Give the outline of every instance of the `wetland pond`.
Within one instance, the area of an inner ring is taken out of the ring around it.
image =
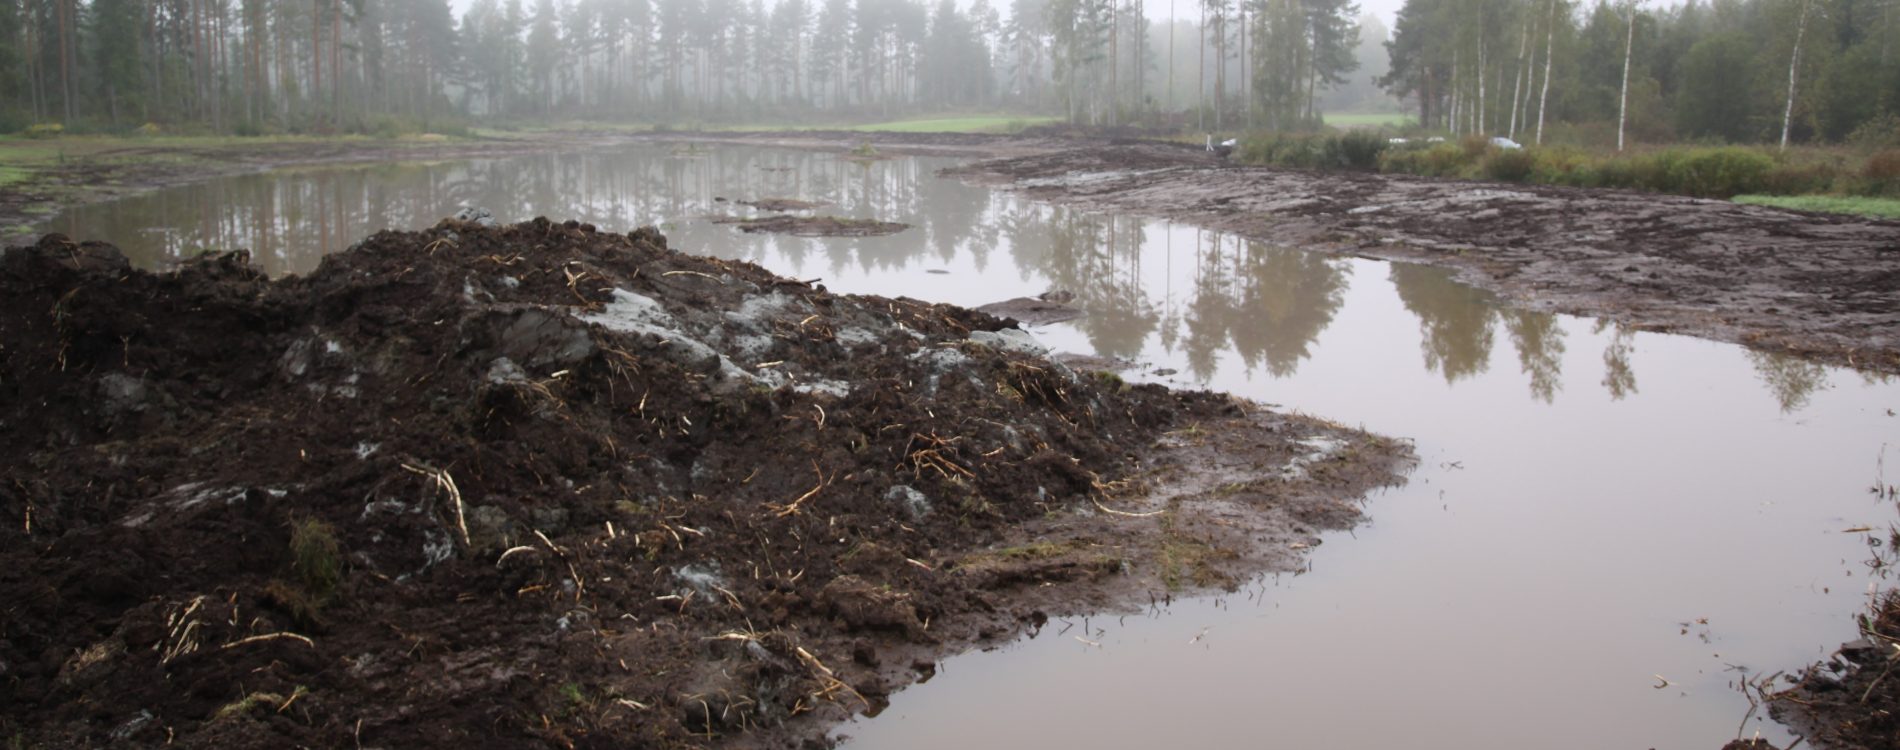
[[[1634,332],[1611,323],[1510,307],[1434,268],[1319,255],[1154,220],[1086,213],[934,177],[954,160],[903,157],[859,164],[832,154],[733,147],[688,151],[640,145],[612,150],[467,162],[294,170],[229,178],[71,210],[40,228],[118,244],[139,264],[158,268],[199,248],[249,248],[270,275],[310,271],[321,258],[380,228],[421,229],[465,206],[483,206],[503,221],[574,218],[616,231],[657,223],[677,249],[748,261],[843,292],[902,296],[972,306],[1061,288],[1089,315],[1034,331],[1055,350],[1132,360],[1124,377],[1220,390],[1415,442],[1421,462],[1407,485],[1370,498],[1368,524],[1326,537],[1303,573],[1260,579],[1227,594],[1176,599],[1143,612],[1051,621],[1032,639],[944,661],[933,679],[895,694],[887,710],[838,728],[847,748],[1051,747],[1146,748],[1192,736],[1200,746],[1436,747],[1715,748],[1735,735],[1749,704],[1734,685],[1745,675],[1801,668],[1848,640],[1870,586],[1866,527],[1886,529],[1893,511],[1870,492],[1887,460],[1900,460],[1900,387],[1889,379],[1686,337]],[[751,214],[734,202],[770,197],[825,202],[818,214],[904,222],[913,228],[888,237],[812,238],[743,234],[708,217]],[[1742,729],[1785,743],[1786,731],[1757,716]]]

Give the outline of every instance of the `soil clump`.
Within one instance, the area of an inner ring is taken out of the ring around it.
[[[1363,494],[1396,481],[1411,457],[1406,444],[1213,394],[1172,391],[1054,364],[1027,335],[984,313],[904,299],[838,295],[746,264],[679,254],[652,228],[619,235],[546,219],[499,227],[469,216],[420,232],[379,232],[302,277],[267,280],[241,251],[208,255],[166,274],[132,270],[115,247],[51,235],[0,256],[0,453],[0,620],[0,735],[27,746],[338,747],[790,747],[822,743],[826,728],[933,671],[936,658],[1035,628],[1052,616],[1139,605],[1177,591],[1230,586],[1255,571],[1296,569],[1318,530],[1354,524]]]
[[[973,182],[1012,188],[1035,198],[1101,210],[1166,218],[1309,250],[1451,267],[1468,283],[1499,292],[1525,308],[1611,318],[1633,328],[1690,334],[1887,373],[1900,372],[1900,222],[1789,211],[1727,202],[1632,192],[1231,166],[1200,149],[1171,144],[1138,144],[1062,150],[980,162],[944,172]]]

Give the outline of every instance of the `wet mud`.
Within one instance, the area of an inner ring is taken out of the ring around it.
[[[871,219],[828,216],[793,216],[786,213],[760,218],[716,217],[711,220],[715,223],[732,224],[743,232],[781,234],[801,237],[863,237],[892,235],[910,228],[908,224]]]
[[[1037,297],[1020,297],[979,306],[977,310],[1025,324],[1038,326],[1073,320],[1086,314],[1084,310],[1067,303],[1074,296],[1056,297],[1047,294]]]
[[[1198,148],[1145,144],[1074,149],[989,160],[946,171],[947,176],[1013,189],[1035,198],[1101,210],[1160,217],[1304,249],[1446,266],[1469,283],[1501,293],[1523,308],[1608,318],[1631,328],[1689,334],[1881,372],[1900,372],[1900,222],[1808,213],[1654,194],[1234,166]]]
[[[303,276],[267,280],[239,252],[210,255],[163,274],[130,269],[116,248],[52,235],[0,257],[0,444],[0,603],[0,735],[27,746],[283,747],[287,746],[780,747],[820,744],[826,728],[934,671],[935,659],[1038,627],[1051,616],[1145,605],[1154,598],[1297,566],[1319,531],[1354,524],[1364,492],[1396,481],[1411,459],[1408,445],[1212,393],[1177,392],[1054,364],[1031,338],[984,313],[902,299],[839,295],[744,264],[680,254],[651,228],[622,235],[545,219],[510,226],[450,220],[424,232],[379,232]]]
[[[774,212],[786,212],[812,210],[829,205],[824,202],[782,198],[766,198],[753,201],[738,201],[739,205],[749,206],[763,211]]]

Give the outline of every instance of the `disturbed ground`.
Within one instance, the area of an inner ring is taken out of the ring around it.
[[[901,299],[842,296],[750,266],[677,253],[650,228],[623,235],[543,220],[503,227],[449,220],[426,232],[375,234],[305,276],[266,280],[238,253],[211,255],[163,275],[129,269],[115,248],[52,236],[0,258],[0,477],[0,733],[12,746],[357,747],[787,747],[822,743],[824,729],[933,671],[937,658],[1039,626],[1047,617],[1138,605],[1183,589],[1227,586],[1256,571],[1294,567],[1319,530],[1354,524],[1363,494],[1394,481],[1410,457],[1406,445],[1213,394],[1176,392],[1055,365],[1028,336],[983,313]]]
[[[1470,283],[1500,292],[1524,307],[1611,318],[1636,328],[1696,335],[1888,373],[1900,372],[1900,222],[1799,212],[1653,194],[1233,166],[1200,149],[1148,144],[1075,149],[986,161],[947,171],[958,178],[1016,189],[1032,197],[1104,210],[1162,217],[1296,247],[1451,267]]]

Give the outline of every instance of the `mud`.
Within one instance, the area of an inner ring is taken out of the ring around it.
[[[1034,198],[1103,210],[1165,218],[1311,250],[1433,264],[1456,269],[1464,281],[1504,294],[1520,307],[1612,319],[1628,327],[1702,336],[1884,373],[1900,372],[1900,222],[1800,212],[1652,194],[1232,166],[1197,148],[1149,144],[1074,149],[985,161],[946,171],[951,177],[1018,190]]]
[[[1038,326],[1073,320],[1087,314],[1081,309],[1065,302],[1073,299],[1072,293],[1066,297],[1054,297],[1046,294],[1041,297],[1021,297],[979,306],[977,310],[1025,324]]]
[[[774,212],[787,212],[813,210],[829,204],[822,202],[782,198],[766,198],[753,201],[738,201],[739,205],[749,206],[763,211]]]
[[[1900,643],[1900,592],[1889,591],[1862,624],[1866,636],[1842,645],[1825,661],[1808,668],[1794,685],[1768,684],[1768,703],[1771,715],[1806,737],[1815,747],[1843,750],[1877,750],[1900,747],[1900,685],[1894,681],[1895,643]]]
[[[733,224],[743,232],[782,234],[801,237],[860,237],[893,235],[910,228],[908,224],[870,219],[828,216],[798,216],[779,214],[762,218],[716,217],[711,220],[715,223]]]
[[[163,275],[130,269],[115,248],[52,236],[0,258],[0,452],[13,458],[0,471],[0,737],[22,746],[368,747],[788,747],[821,743],[826,727],[933,672],[936,658],[1011,637],[1054,616],[1142,605],[1154,598],[1296,565],[1318,530],[1354,524],[1363,492],[1395,481],[1410,459],[1408,445],[1217,395],[1134,385],[1052,363],[1030,337],[983,313],[903,299],[841,296],[748,265],[679,254],[651,228],[622,235],[542,220],[504,227],[451,219],[426,232],[376,234],[303,276],[266,280],[240,252],[211,255]]]

